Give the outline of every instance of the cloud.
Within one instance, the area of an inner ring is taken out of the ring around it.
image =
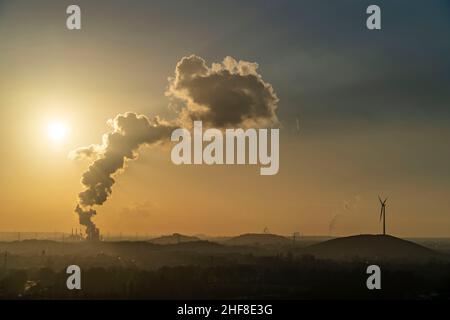
[[[202,120],[205,126],[218,127],[250,127],[275,126],[279,124],[276,114],[277,104],[279,100],[271,84],[264,81],[261,75],[257,71],[259,64],[245,61],[237,61],[231,57],[226,57],[222,63],[214,63],[209,68],[203,59],[194,55],[182,58],[177,64],[174,77],[169,79],[170,83],[165,95],[183,102],[183,107],[180,113],[180,120],[184,123],[190,124],[193,120]]]

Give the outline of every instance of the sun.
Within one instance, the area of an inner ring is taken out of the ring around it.
[[[61,143],[67,137],[68,129],[67,125],[64,122],[60,121],[53,121],[48,124],[47,131],[48,136],[50,140],[56,143]]]

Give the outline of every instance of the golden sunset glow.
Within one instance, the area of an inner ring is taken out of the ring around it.
[[[60,121],[53,121],[48,124],[47,131],[48,136],[51,141],[57,143],[61,143],[64,141],[68,134],[68,128],[66,124],[64,122]]]
[[[255,16],[250,28],[246,17],[239,15],[240,23],[213,20],[204,28],[204,16],[195,11],[188,21],[162,5],[144,3],[124,9],[119,5],[112,5],[105,20],[103,9],[92,1],[81,6],[89,20],[79,31],[68,31],[65,24],[66,6],[49,0],[46,5],[12,1],[1,8],[0,31],[0,114],[4,120],[1,127],[0,142],[6,151],[0,161],[0,197],[8,207],[0,216],[0,231],[67,231],[80,225],[75,210],[79,193],[85,190],[82,179],[93,159],[72,160],[67,156],[76,148],[102,145],[104,135],[111,131],[108,120],[127,112],[169,120],[179,117],[177,107],[185,108],[193,99],[219,102],[220,112],[209,112],[206,116],[221,115],[227,121],[235,119],[233,112],[251,110],[235,103],[242,94],[249,98],[260,96],[269,107],[242,117],[261,116],[266,120],[278,119],[281,125],[279,173],[269,177],[260,176],[258,166],[178,166],[171,163],[171,143],[139,148],[137,158],[127,162],[125,168],[111,174],[115,182],[107,201],[95,207],[97,215],[92,218],[104,233],[205,233],[217,235],[259,232],[266,226],[278,234],[341,235],[378,232],[378,194],[389,196],[389,230],[395,234],[412,236],[445,235],[450,233],[449,173],[448,164],[450,157],[446,89],[441,82],[423,81],[423,56],[410,63],[415,69],[386,59],[392,43],[381,43],[366,56],[360,52],[362,47],[372,48],[371,40],[341,29],[332,34],[313,25],[306,29],[301,25],[296,26],[306,34],[290,34],[281,20],[271,21]],[[200,56],[206,62],[195,61],[183,70],[217,75],[207,81],[189,83],[175,73],[176,66],[192,54]],[[233,70],[232,78],[238,78],[238,71],[247,75],[238,83],[214,82],[227,70]],[[383,80],[406,83],[396,91]],[[264,81],[245,88],[253,74]],[[323,47],[317,43],[330,37],[337,40]],[[45,12],[45,17],[33,16],[32,12]],[[167,24],[157,25],[161,14]],[[442,74],[429,69],[424,75]],[[169,99],[174,96],[183,99],[175,103]],[[342,50],[340,43],[348,44],[350,48]],[[230,16],[236,12],[230,5]],[[410,70],[402,79],[404,70]]]
[[[450,1],[344,1],[285,0],[281,1],[189,0],[118,1],[0,0],[0,203],[0,300],[113,301],[115,307],[123,301],[141,300],[145,315],[168,314],[168,318],[268,318],[282,314],[305,314],[302,301],[317,300],[450,300]],[[32,307],[33,316],[49,314],[47,303],[42,312]],[[65,313],[83,311],[75,306]],[[322,311],[311,304],[313,314]],[[329,308],[335,318],[338,309]],[[160,302],[175,299],[170,305]]]

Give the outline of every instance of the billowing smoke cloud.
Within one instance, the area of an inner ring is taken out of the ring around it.
[[[92,220],[92,217],[96,215],[96,211],[93,209],[82,209],[79,204],[78,206],[77,204],[75,211],[78,215],[80,224],[86,226],[86,232],[89,237],[89,239],[97,239],[99,235],[99,231],[97,227],[95,225]]]
[[[271,85],[263,80],[262,76],[257,72],[258,64],[244,61],[237,61],[231,57],[226,57],[221,64],[215,63],[209,68],[203,59],[194,55],[182,59],[177,65],[174,79],[170,78],[170,85],[165,95],[181,100],[184,104],[179,117],[183,122],[189,124],[194,120],[202,120],[204,125],[215,127],[248,127],[273,126],[278,125],[278,120],[275,112],[277,108],[278,99]]]
[[[93,160],[87,171],[83,174],[81,181],[85,189],[79,195],[79,200],[75,211],[79,214],[79,223],[87,227],[87,233],[89,238],[96,237],[98,232],[91,219],[97,212],[91,208],[95,205],[102,205],[107,199],[112,191],[112,187],[115,182],[113,175],[117,172],[125,167],[125,161],[137,158],[137,151],[141,145],[148,144],[153,144],[164,141],[176,127],[167,122],[163,121],[158,118],[150,119],[145,116],[132,113],[118,114],[113,120],[107,121],[113,130],[103,136],[103,143],[100,145],[93,145],[75,150],[71,153],[71,157],[76,158],[87,157]]]
[[[205,126],[221,127],[272,126],[279,124],[275,112],[277,105],[278,99],[271,85],[263,81],[262,76],[256,72],[258,64],[242,61],[238,62],[229,56],[220,64],[214,64],[209,68],[203,59],[194,55],[182,59],[176,66],[175,77],[171,78],[166,95],[182,103],[178,118],[171,121],[166,121],[156,117],[150,119],[145,116],[129,112],[124,114],[120,114],[108,122],[112,130],[104,135],[102,144],[79,148],[71,152],[70,156],[75,159],[87,158],[93,161],[82,176],[81,182],[85,189],[78,195],[78,203],[75,210],[79,217],[80,224],[86,226],[88,238],[98,238],[98,230],[92,220],[96,213],[93,207],[103,204],[111,194],[114,183],[114,175],[125,168],[126,161],[136,159],[138,148],[144,145],[151,145],[170,140],[171,131],[181,126],[187,125],[194,120],[202,120]]]

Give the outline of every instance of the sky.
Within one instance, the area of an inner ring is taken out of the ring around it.
[[[342,235],[380,232],[378,194],[387,197],[387,232],[399,236],[450,236],[450,4],[446,1],[285,1],[126,1],[76,1],[82,11],[82,30],[70,31],[66,28],[66,9],[73,1],[0,1],[0,144],[3,150],[0,162],[0,231],[68,231],[78,226],[78,218],[74,211],[78,195],[83,189],[80,179],[89,166],[89,160],[74,161],[67,156],[73,149],[100,143],[109,119],[127,111],[170,119],[176,118],[170,97],[165,95],[179,60],[192,54],[202,57],[208,65],[222,62],[226,56],[258,64],[258,72],[273,88],[279,100],[276,112],[280,123],[280,172],[273,176],[260,176],[257,166],[175,166],[170,159],[170,145],[142,147],[139,151],[139,158],[128,163],[126,169],[116,176],[111,197],[97,209],[96,223],[102,232],[115,233],[165,234],[170,233],[225,235],[262,231],[265,227],[277,234]],[[366,6],[375,3],[381,7],[382,30],[371,31],[366,28]],[[49,136],[49,126],[60,122],[67,131],[64,139],[57,141]]]

